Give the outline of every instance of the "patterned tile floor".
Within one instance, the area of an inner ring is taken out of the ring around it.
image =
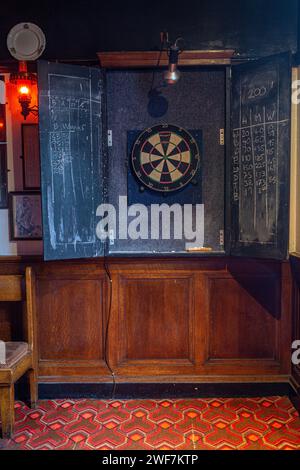
[[[15,404],[16,418],[15,433],[12,440],[0,440],[0,449],[42,450],[64,449],[107,450],[114,449],[125,450],[134,449],[199,450],[258,449],[283,450],[300,449],[300,422],[299,415],[287,397],[269,397],[267,398],[185,399],[139,400],[108,400],[72,399],[39,401],[38,409],[32,410],[19,401]]]

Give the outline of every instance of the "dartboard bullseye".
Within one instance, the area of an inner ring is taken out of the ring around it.
[[[157,125],[142,132],[135,143],[132,152],[132,166],[135,173],[140,182],[145,186],[153,190],[163,192],[174,191],[182,188],[188,184],[194,177],[198,169],[200,158],[198,147],[193,137],[185,130],[177,126],[164,124],[166,125]]]

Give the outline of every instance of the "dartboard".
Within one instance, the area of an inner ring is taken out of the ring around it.
[[[188,131],[174,125],[164,124],[166,125],[157,125],[142,132],[135,142],[132,152],[132,167],[137,177],[142,185],[153,190],[165,192],[178,190],[187,185],[195,176],[199,165],[200,157],[198,147],[194,139]]]

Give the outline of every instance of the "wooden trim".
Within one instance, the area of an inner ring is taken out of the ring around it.
[[[290,259],[293,280],[292,278],[292,340],[299,340],[300,334],[300,254],[293,253]],[[295,407],[300,411],[300,364],[292,364],[291,371],[291,383],[294,390],[294,394],[291,399]]]
[[[30,256],[24,255],[0,255],[0,263],[5,263],[9,262],[13,263],[24,262],[24,263],[29,262],[42,262],[43,260],[42,256],[38,255],[28,255]]]
[[[37,336],[36,313],[36,279],[35,274],[32,267],[27,267],[25,276],[26,284],[26,307],[27,329],[27,340],[30,348],[33,353],[34,365],[37,369]]]
[[[300,106],[292,101],[291,108],[291,153],[290,176],[290,226],[289,249],[290,252],[300,252],[300,231],[299,227],[300,221],[300,185],[299,181],[300,177],[300,136],[299,132],[300,126]],[[292,83],[300,78],[300,67],[292,68]],[[294,91],[292,88],[292,94]]]
[[[0,387],[6,384],[7,385],[14,383],[22,377],[27,371],[33,367],[33,362],[32,353],[30,352],[23,357],[13,366],[10,368],[5,369],[1,369],[1,374]]]
[[[102,382],[113,381],[104,359],[89,361],[85,360],[77,361],[73,360],[67,361],[61,361],[39,360],[39,382],[55,382],[84,381],[84,377],[89,377],[88,381],[95,382]]]
[[[139,68],[156,67],[159,61],[159,66],[163,67],[168,65],[168,56],[166,51],[163,51],[159,60],[160,52],[158,51],[121,51],[117,52],[98,52],[97,54],[100,62],[100,66],[104,68]],[[219,65],[229,65],[235,51],[232,48],[227,50],[193,50],[183,51],[180,55],[178,65],[182,66]]]
[[[284,263],[281,266],[281,320],[279,323],[279,332],[278,344],[282,346],[280,346],[280,355],[279,359],[281,365],[280,372],[284,374],[291,374],[292,363],[291,362],[291,353],[290,346],[292,342],[292,328],[287,328],[287,325],[292,325],[292,297],[293,293],[292,284],[292,276],[290,264]]]
[[[235,375],[227,374],[189,374],[183,375],[173,374],[165,375],[129,376],[122,374],[115,376],[115,380],[116,384],[172,384],[201,384],[205,385],[214,384],[252,384],[254,385],[262,383],[267,384],[284,383],[291,384],[291,376],[271,373],[269,374],[248,374],[250,375],[240,374]],[[73,376],[58,375],[44,376],[40,375],[39,380],[39,385],[51,384],[60,386],[64,384],[96,384],[105,383],[111,385],[113,381],[111,376],[94,376],[89,375],[77,377]]]

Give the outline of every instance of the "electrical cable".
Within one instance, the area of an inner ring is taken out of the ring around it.
[[[116,385],[115,374],[109,362],[108,353],[108,338],[110,322],[111,318],[112,300],[112,280],[108,265],[106,256],[104,256],[104,268],[109,281],[109,303],[108,314],[106,322],[105,336],[104,341],[104,359],[107,366],[111,374],[113,382],[113,386],[111,395],[111,399],[113,399],[115,394],[116,389]]]
[[[153,70],[152,76],[152,80],[149,92],[147,93],[150,95],[153,89],[155,77],[155,73],[156,73],[159,67],[163,50],[164,50],[164,45],[166,40],[164,35],[161,41],[159,53],[157,62],[155,67]]]

